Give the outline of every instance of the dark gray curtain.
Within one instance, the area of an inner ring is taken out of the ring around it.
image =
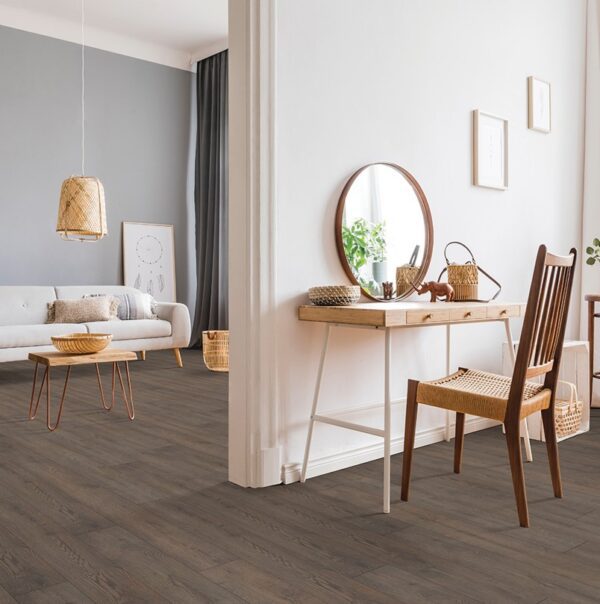
[[[228,53],[224,51],[199,62],[197,74],[197,133],[195,175],[195,201],[197,268],[197,291],[194,323],[192,331],[192,344],[201,346],[202,330],[228,329],[228,148]]]

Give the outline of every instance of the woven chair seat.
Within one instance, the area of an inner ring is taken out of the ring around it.
[[[504,422],[511,383],[511,378],[481,371],[461,369],[455,373],[437,380],[425,382],[419,382],[417,390],[417,402],[449,410],[496,420]],[[544,388],[543,384],[525,382],[523,400],[521,408],[521,419],[535,412],[550,407],[551,390]]]

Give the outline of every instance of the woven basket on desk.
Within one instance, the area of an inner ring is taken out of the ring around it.
[[[454,290],[455,296],[454,300],[473,300],[478,298],[478,268],[476,264],[450,264],[447,266],[448,276],[448,282]]]
[[[203,341],[203,358],[206,366],[209,370],[219,372],[229,372],[229,331],[223,330],[217,331],[204,331],[202,335]]]
[[[360,286],[354,285],[332,285],[330,286],[323,286],[311,287],[308,292],[309,298],[313,304],[321,306],[346,306],[354,304],[358,302],[360,298]]]
[[[583,402],[578,400],[576,386],[569,382],[565,382],[561,380],[560,383],[564,384],[570,388],[570,398],[567,400],[556,399],[555,404],[555,422],[556,434],[558,438],[569,436],[576,433],[579,429],[581,424],[583,409]]]
[[[408,292],[414,288],[413,284],[417,278],[421,268],[420,266],[404,265],[396,268],[396,296],[400,296]]]
[[[446,262],[446,266],[441,272],[437,280],[439,282],[446,271],[448,276],[447,280],[454,290],[454,301],[465,301],[488,302],[497,298],[501,291],[501,284],[480,266],[478,266],[470,249],[463,243],[456,241],[452,241],[447,244],[444,250],[444,257]],[[463,247],[469,254],[471,259],[462,264],[452,263],[448,260],[447,250],[450,245],[458,245]],[[483,300],[478,298],[479,288],[479,273],[481,273],[494,284],[498,287],[493,296],[488,299]]]

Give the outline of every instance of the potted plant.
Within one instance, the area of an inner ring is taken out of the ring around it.
[[[586,252],[588,255],[586,262],[589,265],[593,265],[598,262],[600,264],[600,239],[596,238],[592,241],[592,246],[588,246],[586,249]]]
[[[379,284],[387,280],[387,264],[386,251],[385,228],[385,222],[372,225],[371,234],[371,239],[372,269],[374,281]]]
[[[353,273],[363,288],[372,290],[373,282],[361,276],[361,270],[370,261],[372,265],[373,278],[376,283],[380,283],[386,280],[387,267],[386,256],[385,222],[374,224],[360,217],[350,225],[342,225],[342,237],[345,254]]]

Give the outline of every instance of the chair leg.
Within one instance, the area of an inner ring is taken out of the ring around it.
[[[183,363],[180,350],[179,348],[175,348],[174,347],[173,352],[175,356],[178,367],[182,368],[183,367]]]
[[[506,437],[514,490],[520,526],[525,527],[529,527],[529,519],[523,468],[520,439],[519,424],[517,420],[516,425],[505,424],[506,430]]]
[[[559,460],[558,449],[553,411],[549,409],[541,411],[545,438],[548,456],[553,487],[555,497],[561,498],[563,494],[562,487]]]
[[[464,439],[465,418],[465,414],[457,412],[456,417],[455,443],[454,458],[454,472],[458,474],[459,472],[460,474],[463,449]]]
[[[407,501],[408,497],[411,469],[415,437],[418,404],[416,400],[418,381],[408,380],[408,386],[405,425],[402,480],[401,501]]]

